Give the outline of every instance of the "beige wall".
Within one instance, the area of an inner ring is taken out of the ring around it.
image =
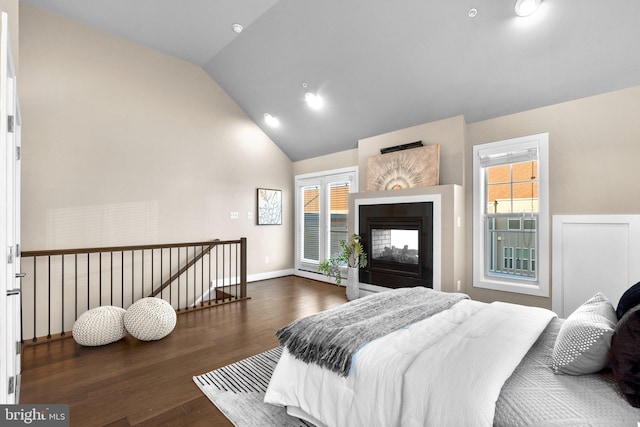
[[[422,140],[424,145],[433,144],[441,144],[441,154],[440,181],[441,185],[453,184],[462,185],[464,181],[464,137],[465,125],[463,115],[452,118],[441,120],[358,140],[358,148],[300,161],[293,163],[294,175],[318,172],[352,166],[359,166],[359,191],[366,191],[366,169],[367,159],[371,156],[380,154],[380,149]]]
[[[366,158],[378,153],[379,148],[420,140],[424,143],[441,143],[441,184],[464,184],[466,211],[464,233],[466,281],[462,289],[473,298],[484,301],[497,300],[551,308],[551,298],[545,298],[473,288],[472,283],[472,202],[473,192],[472,149],[474,145],[545,132],[549,132],[550,182],[550,215],[565,214],[640,214],[640,182],[637,178],[637,165],[640,153],[640,86],[466,125],[462,116],[409,128],[361,140],[357,154],[361,186],[366,182]],[[327,163],[310,159],[305,161],[305,170],[319,169]]]
[[[310,159],[299,161],[293,163],[293,171],[294,175],[300,175],[350,167],[357,166],[358,162],[358,149],[352,149]]]
[[[380,154],[380,149],[404,144],[417,141],[422,141],[424,145],[440,144],[440,185],[452,184],[463,185],[464,181],[464,116],[457,116],[452,118],[442,120],[395,131],[359,140],[358,149],[359,181],[361,186],[360,191],[366,190],[366,171],[367,159],[371,156]]]
[[[565,214],[640,214],[640,182],[637,178],[637,165],[640,154],[640,87],[631,88],[471,124],[467,125],[467,176],[465,187],[468,225],[472,223],[472,146],[478,144],[545,132],[549,132],[550,190],[550,215]],[[512,294],[472,288],[468,286],[467,290],[473,298],[484,300],[498,299],[551,308],[551,298],[529,297]],[[469,243],[467,257],[467,277],[472,277],[471,248]],[[471,242],[471,226],[466,237]],[[602,289],[606,294],[606,282]],[[634,284],[639,278],[632,278]]]
[[[23,206],[22,238],[24,250],[195,241],[218,238],[225,240],[248,237],[249,274],[291,269],[293,265],[292,163],[222,89],[199,67],[92,29],[22,3],[20,14],[21,68],[19,78],[23,125]],[[283,189],[283,226],[256,226],[256,187]],[[230,220],[230,211],[239,212],[239,219]]]

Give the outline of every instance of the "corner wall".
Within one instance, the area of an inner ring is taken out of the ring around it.
[[[25,250],[182,242],[248,237],[248,274],[253,275],[293,268],[292,162],[201,68],[153,50],[128,42],[23,3],[20,9],[20,48],[21,64],[19,87],[23,121],[22,242]],[[283,226],[256,226],[256,191],[257,187],[283,189]],[[238,212],[239,219],[230,219],[230,212]]]

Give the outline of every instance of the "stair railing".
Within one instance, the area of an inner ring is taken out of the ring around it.
[[[105,305],[117,306],[125,309],[138,300],[147,296],[162,298],[171,304],[178,314],[195,310],[247,299],[246,238],[224,241],[219,240],[185,243],[54,250],[22,251],[21,258],[23,276],[21,285],[22,343],[36,343],[69,336],[75,320],[83,313],[92,308]]]

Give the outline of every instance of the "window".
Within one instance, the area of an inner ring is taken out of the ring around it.
[[[336,254],[340,249],[340,241],[347,239],[348,227],[348,193],[357,191],[357,168],[349,168],[317,174],[312,174],[296,176],[296,216],[297,220],[296,235],[296,271],[301,272],[316,272],[319,262]]]
[[[474,231],[474,287],[484,288],[542,296],[549,296],[549,269],[548,160],[548,133],[473,146],[474,190]]]

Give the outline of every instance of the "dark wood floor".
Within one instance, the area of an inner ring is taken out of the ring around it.
[[[129,336],[119,342],[100,347],[83,347],[68,339],[23,348],[21,403],[54,404],[70,404],[71,426],[231,426],[231,424],[201,392],[191,378],[277,346],[276,331],[297,318],[333,307],[346,301],[344,288],[293,276],[247,284],[249,300],[179,315],[176,328],[169,336],[159,341],[141,342]]]

